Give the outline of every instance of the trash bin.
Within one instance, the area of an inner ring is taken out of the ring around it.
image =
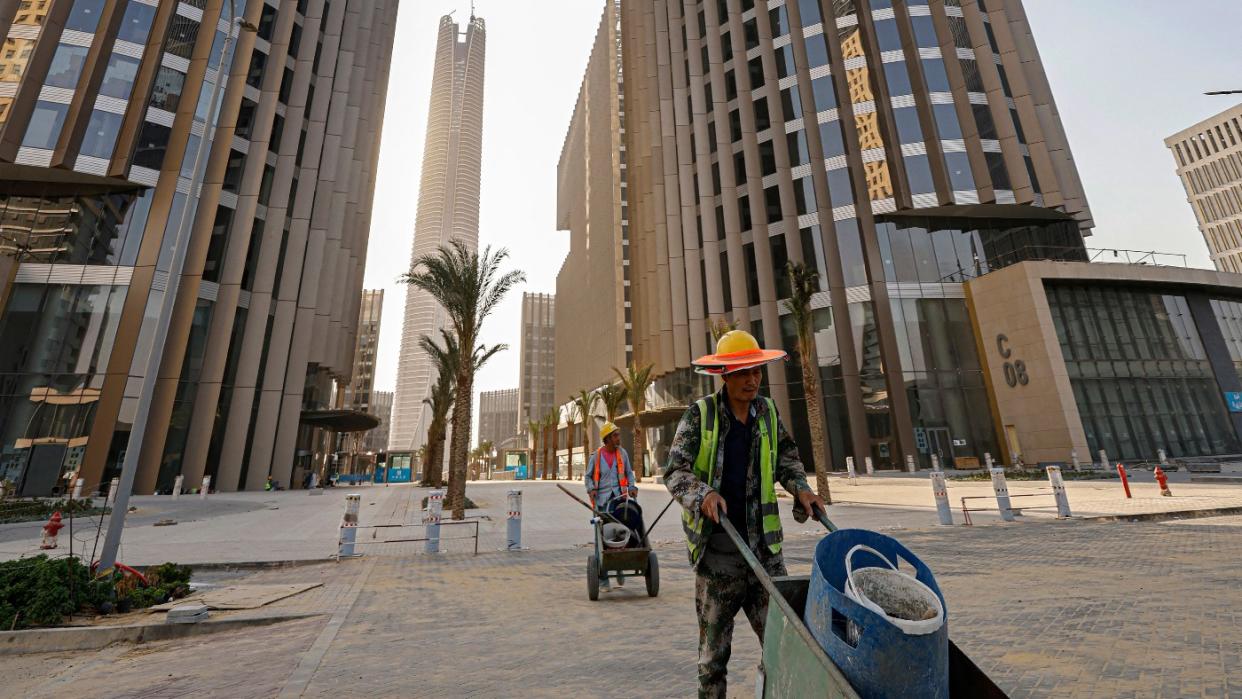
[[[863,698],[922,697],[948,698],[949,694],[948,610],[931,570],[908,549],[891,537],[867,530],[842,529],[822,539],[816,549],[804,619],[813,636]],[[875,610],[853,599],[848,591],[851,565],[857,587],[862,578],[890,576],[897,585],[888,591],[896,598],[870,601]],[[927,618],[903,620],[909,609],[895,612],[894,599],[911,603],[907,606],[920,611],[931,603]],[[877,569],[909,571],[920,584],[890,574],[880,575]],[[896,619],[877,610],[882,608],[896,614]],[[938,613],[939,625],[930,617],[931,611]]]

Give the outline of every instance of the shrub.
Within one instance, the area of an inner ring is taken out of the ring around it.
[[[97,611],[107,613],[114,609],[143,608],[181,597],[189,592],[190,567],[167,563],[147,571],[149,585],[141,588],[135,579],[116,572],[109,576],[94,578],[86,567],[76,558],[52,558],[42,555],[0,563],[0,629],[60,625],[66,615],[81,611]]]

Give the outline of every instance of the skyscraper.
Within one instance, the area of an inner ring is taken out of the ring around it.
[[[297,483],[293,470],[324,463],[313,448],[327,423],[306,424],[330,408],[339,384],[349,377],[397,4],[395,0],[310,0],[278,3],[233,0],[237,23],[222,0],[169,1],[43,0],[0,5],[0,34],[6,38],[0,92],[0,248],[16,268],[1,290],[0,477],[16,479],[31,495],[47,490],[72,469],[92,488],[116,475],[127,451],[142,383],[157,380],[134,486],[139,494],[168,489],[179,474],[192,489],[210,474],[217,489],[260,488],[269,475],[283,484]],[[159,377],[144,375],[157,317],[170,283],[172,243],[182,230],[190,231]],[[210,94],[221,80],[216,131],[198,159],[199,146],[209,131]],[[225,36],[237,37],[227,54]]]
[[[374,373],[381,327],[384,293],[383,289],[363,290],[358,320],[351,380],[347,387],[343,403],[345,407],[383,417],[372,409],[374,392]]]
[[[1237,273],[1242,272],[1242,105],[1238,105],[1165,139],[1165,144],[1172,151],[1177,170],[1214,263],[1218,270]]]
[[[769,347],[795,348],[794,327],[782,300],[790,296],[786,263],[804,263],[817,273],[819,289],[812,302],[831,460],[839,469],[848,455],[886,468],[912,457],[927,466],[931,454],[979,459],[1003,453],[966,301],[966,281],[1027,259],[1086,260],[1083,238],[1094,224],[1020,0],[928,2],[924,0],[720,0],[691,4],[637,0],[621,4],[630,263],[635,361],[655,364],[652,430],[678,418],[678,409],[713,387],[691,373],[690,362],[713,346],[710,324],[722,319],[751,332]],[[793,362],[770,367],[769,388],[796,435],[808,435],[800,371]]]
[[[519,405],[517,388],[496,391],[480,392],[479,397],[479,419],[476,446],[489,441],[495,447],[518,433],[518,423]]]
[[[522,305],[522,331],[520,353],[519,421],[518,426],[520,432],[526,432],[528,421],[541,419],[555,405],[554,392],[555,348],[555,297],[548,294],[524,293]]]
[[[486,28],[482,18],[472,16],[463,30],[448,14],[440,19],[411,262],[457,239],[473,250],[477,250]],[[431,420],[423,402],[436,378],[430,359],[419,347],[419,338],[425,334],[439,340],[438,331],[446,322],[443,310],[429,294],[408,286],[390,433],[390,451],[414,451],[423,444]]]

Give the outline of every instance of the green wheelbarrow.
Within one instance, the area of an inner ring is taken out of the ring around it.
[[[769,594],[769,600],[762,646],[762,671],[757,679],[756,696],[766,699],[803,699],[827,697],[853,699],[859,696],[839,669],[823,650],[803,621],[802,612],[805,608],[810,582],[810,575],[771,577],[766,571],[726,518],[721,518],[721,524]],[[986,699],[1007,697],[950,639],[949,657],[950,696]],[[836,529],[822,512],[816,512],[816,518],[830,531]]]
[[[587,584],[588,598],[592,601],[598,600],[601,584],[609,585],[614,581],[619,585],[624,583],[626,577],[644,577],[648,597],[657,597],[660,587],[658,557],[651,549],[648,536],[672,503],[671,499],[653,523],[642,532],[629,530],[609,514],[600,512],[558,483],[558,488],[592,512],[593,516],[591,520],[594,534],[594,548],[587,561]],[[614,524],[631,532],[631,536],[637,537],[636,546],[610,547],[605,532],[605,525]]]

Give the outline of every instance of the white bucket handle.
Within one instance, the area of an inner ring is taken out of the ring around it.
[[[845,556],[846,580],[846,595],[856,602],[880,616],[909,635],[925,635],[938,630],[943,624],[944,609],[939,596],[928,586],[918,579],[903,572],[883,554],[870,546],[859,544],[852,547]],[[884,609],[860,592],[853,582],[854,569],[852,563],[853,556],[861,550],[870,553],[881,560],[893,571],[903,576],[923,590],[934,603],[936,610],[935,618],[924,620],[908,620],[891,617]]]

